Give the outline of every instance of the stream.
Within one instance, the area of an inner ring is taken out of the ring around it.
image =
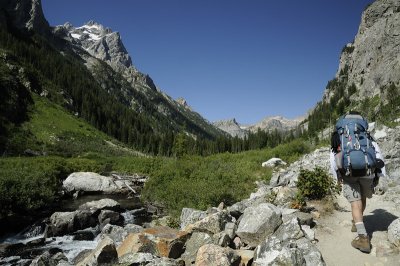
[[[6,225],[5,231],[9,231],[0,237],[0,265],[29,265],[33,259],[47,251],[52,255],[61,252],[64,254],[69,263],[73,265],[75,263],[74,259],[83,251],[95,249],[101,237],[101,229],[104,225],[97,224],[97,225],[68,234],[57,236],[47,237],[47,225],[49,222],[49,216],[45,218],[39,218],[33,223],[21,230],[15,233],[10,233],[11,230],[6,229],[12,228],[11,224]],[[78,209],[78,207],[85,203],[95,201],[106,198],[116,200],[120,205],[122,210],[120,214],[123,218],[123,223],[119,225],[123,227],[129,224],[142,225],[146,222],[150,222],[150,216],[137,197],[129,198],[125,195],[84,195],[76,199],[62,200],[52,212],[72,212]]]

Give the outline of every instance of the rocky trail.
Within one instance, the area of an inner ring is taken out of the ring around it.
[[[367,230],[371,237],[372,250],[370,254],[363,253],[355,249],[351,245],[351,241],[356,237],[356,233],[351,232],[351,216],[350,205],[342,195],[337,198],[338,208],[340,211],[335,210],[332,214],[321,217],[317,222],[316,231],[317,247],[321,252],[327,266],[346,265],[358,266],[371,265],[400,265],[400,255],[397,249],[392,248],[388,240],[388,226],[396,219],[400,216],[400,208],[392,201],[388,201],[386,195],[374,195],[373,198],[367,201],[367,207],[364,214],[364,220]]]

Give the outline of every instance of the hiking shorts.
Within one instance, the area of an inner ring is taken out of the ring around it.
[[[367,198],[371,198],[373,193],[372,186],[373,179],[367,178],[345,178],[343,181],[343,194],[344,196],[350,203],[354,201],[360,200],[364,197]]]

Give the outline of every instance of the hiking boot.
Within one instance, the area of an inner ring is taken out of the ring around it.
[[[369,237],[365,235],[358,235],[351,243],[351,244],[354,248],[358,249],[363,252],[368,253],[372,252],[371,251],[371,247]]]
[[[357,232],[357,228],[356,228],[354,220],[352,220],[352,223],[351,232]]]

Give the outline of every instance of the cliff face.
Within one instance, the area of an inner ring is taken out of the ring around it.
[[[49,24],[45,18],[42,10],[41,1],[39,0],[0,0],[0,24],[10,26],[18,29],[22,31],[34,31],[41,34],[48,34],[50,30]]]
[[[336,77],[340,78],[343,74],[347,75],[347,86],[354,84],[357,88],[357,92],[354,96],[357,100],[382,94],[386,87],[393,83],[398,86],[400,81],[400,1],[396,0],[377,0],[367,7],[362,15],[361,21],[358,32],[353,42],[345,46],[341,55],[339,68]],[[330,98],[335,92],[331,90],[326,90],[324,98]]]

